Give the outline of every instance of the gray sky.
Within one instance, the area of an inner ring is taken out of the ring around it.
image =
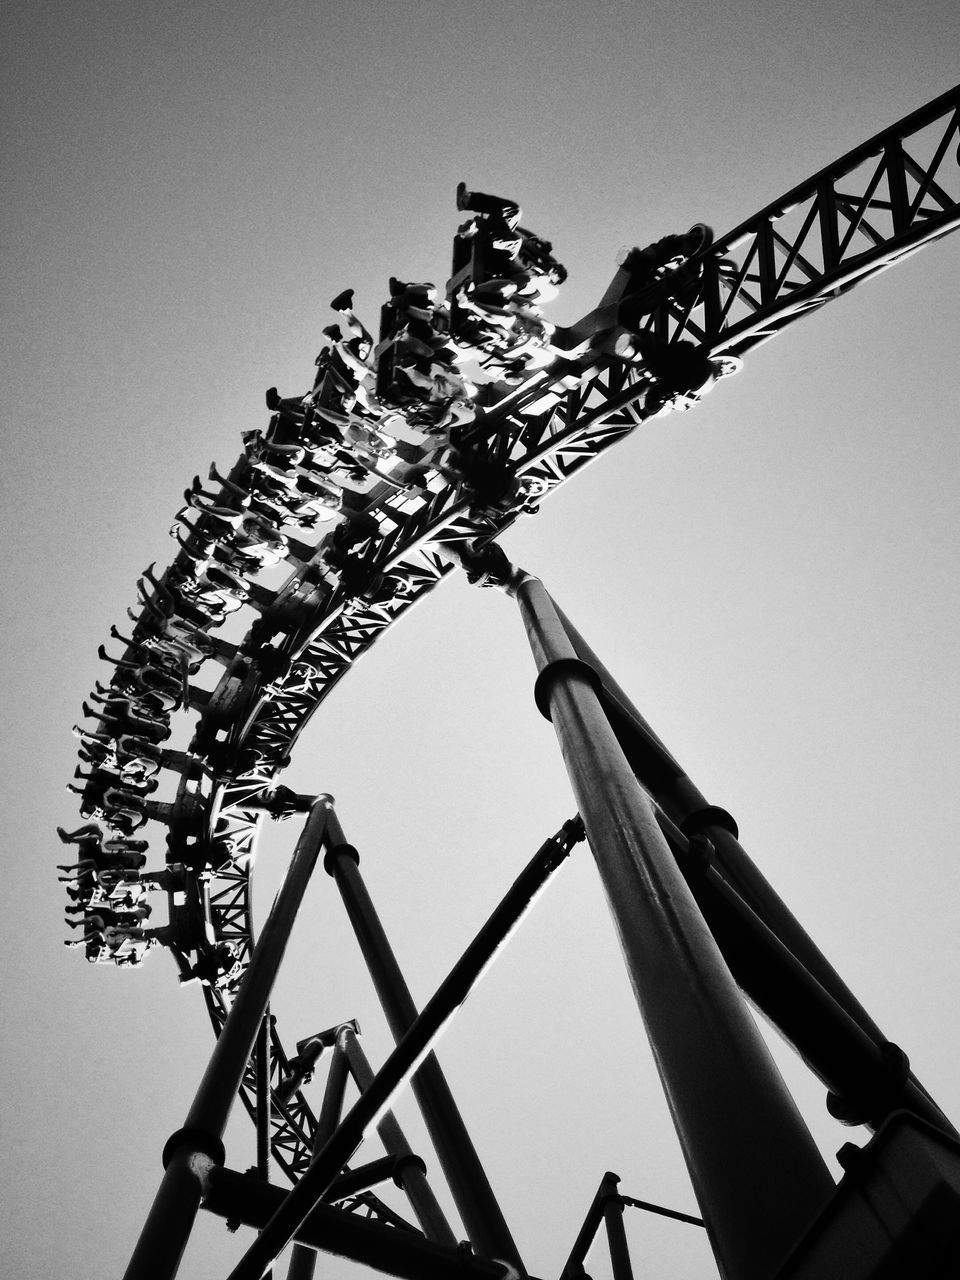
[[[133,601],[136,575],[173,551],[165,532],[192,475],[238,456],[240,431],[264,425],[263,389],[306,390],[332,296],[348,285],[371,328],[390,276],[445,280],[457,181],[514,196],[571,272],[551,317],[563,323],[590,309],[612,274],[616,250],[706,220],[719,234],[856,144],[954,83],[960,20],[955,4],[805,4],[452,3],[8,5],[4,17],[4,557],[7,828],[1,1211],[12,1272],[32,1276],[121,1274],[159,1179],[162,1142],[181,1122],[212,1043],[197,989],[179,990],[168,958],[155,954],[139,974],[90,967],[64,947],[54,824],[72,824],[73,722],[100,669],[95,649]],[[544,580],[708,797],[737,816],[745,845],[946,1110],[960,1118],[954,793],[960,757],[957,729],[957,239],[933,246],[763,346],[693,414],[656,419],[506,536],[507,553]],[[538,843],[574,811],[550,728],[532,706],[533,667],[512,602],[448,582],[373,650],[328,702],[301,744],[289,781],[332,793],[416,996],[424,1001]],[[440,1054],[529,1268],[555,1276],[604,1169],[620,1172],[627,1193],[690,1211],[695,1207],[586,849],[579,848],[445,1038]],[[388,1044],[327,880],[317,878],[276,1001],[285,1041],[357,1016],[369,1056],[380,1061]],[[664,1280],[713,1275],[700,1232],[634,1216],[627,1221],[638,1260]],[[249,1240],[203,1218],[180,1275],[189,1280],[221,1274]],[[822,1090],[789,1070],[826,1153],[853,1137],[825,1119]],[[295,831],[287,824],[262,847],[256,900],[268,904]],[[252,1134],[238,1122],[227,1145],[234,1168],[252,1163]],[[319,1273],[339,1280],[357,1271],[330,1260]]]

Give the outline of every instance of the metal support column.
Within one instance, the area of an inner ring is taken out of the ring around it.
[[[603,704],[637,777],[687,837],[703,833],[715,846],[717,867],[739,896],[839,1006],[879,1048],[885,1051],[888,1039],[751,859],[739,841],[736,823],[726,811],[709,803],[558,606],[557,613],[576,654],[600,677]],[[909,1077],[913,1094],[921,1093],[928,1101],[917,1113],[955,1136],[957,1131],[913,1074]]]
[[[592,1201],[563,1269],[560,1280],[582,1280],[586,1275],[584,1263],[587,1254],[592,1246],[603,1219],[603,1181]]]
[[[608,1239],[608,1244],[614,1280],[633,1280],[633,1275],[623,1219],[624,1207],[618,1192],[619,1178],[615,1174],[607,1172],[601,1183],[602,1211]]]
[[[171,1280],[176,1273],[200,1203],[203,1179],[211,1167],[224,1163],[222,1135],[264,1016],[289,935],[318,857],[331,797],[323,795],[314,802],[278,895],[254,951],[242,983],[212,1053],[183,1127],[169,1138],[163,1152],[164,1176],[123,1280]]]
[[[524,1268],[511,1234],[436,1056],[429,1054],[410,1083],[442,1169],[473,1248],[479,1255],[503,1258],[522,1272]],[[325,837],[324,866],[337,885],[395,1041],[399,1043],[419,1014],[359,870],[359,855],[354,847],[348,844],[336,814],[331,812]]]
[[[230,1275],[229,1280],[258,1280],[288,1243],[359,1146],[367,1132],[420,1065],[424,1057],[532,903],[581,834],[579,822],[569,822],[555,839],[547,840],[521,874],[437,990],[406,1035],[390,1055],[366,1091],[346,1115],[337,1130]]]
[[[813,1073],[827,1086],[830,1113],[875,1128],[896,1110],[905,1109],[948,1132],[955,1133],[945,1116],[908,1074],[906,1057],[895,1045],[877,1045],[751,909],[713,864],[714,846],[704,835],[687,839],[669,819],[658,813],[658,820],[687,883],[737,984],[794,1048]]]
[[[270,1144],[272,1105],[270,1082],[271,1072],[271,1046],[270,1041],[271,1021],[268,1006],[258,1033],[256,1048],[257,1139],[257,1165],[258,1177],[264,1181],[269,1181],[270,1167]]]
[[[714,842],[722,871],[741,896],[833,996],[879,1044],[885,1039],[879,1028],[813,942],[806,931],[739,844],[735,820],[722,809],[710,804],[639,712],[561,609],[557,607],[558,615],[576,653],[601,679],[604,701],[613,715],[615,726],[629,735],[631,762],[640,781],[648,788],[670,817],[688,836],[702,832]]]
[[[349,1072],[344,1043],[347,1032],[353,1029],[349,1027],[343,1027],[337,1033],[328,1070],[324,1093],[315,1133],[313,1152],[315,1157],[334,1133],[340,1121]],[[294,1243],[287,1274],[287,1280],[313,1280],[316,1262],[316,1252],[300,1243]]]
[[[391,1156],[400,1157],[403,1162],[394,1175],[395,1180],[407,1196],[426,1238],[455,1249],[459,1242],[446,1219],[426,1178],[426,1167],[423,1161],[414,1154],[394,1114],[387,1110],[377,1124],[377,1129],[386,1150]],[[372,1084],[375,1076],[355,1034],[351,1031],[344,1036],[344,1046],[350,1071],[360,1091],[365,1092]]]
[[[599,703],[599,678],[577,656],[542,582],[526,576],[515,591],[539,672],[535,691],[538,706],[553,722],[609,904],[696,1195],[725,1280],[767,1280],[833,1193],[833,1182],[696,905],[659,828],[650,799],[641,788]]]
[[[270,1018],[268,1004],[258,1032],[255,1050],[256,1080],[256,1100],[257,1172],[260,1179],[269,1183],[271,1148],[270,1140],[271,1132],[272,1101],[270,1082],[271,1069]],[[272,1280],[272,1270],[266,1273],[266,1280]]]

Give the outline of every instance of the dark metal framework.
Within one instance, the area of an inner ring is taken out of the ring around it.
[[[649,316],[647,327],[676,339],[692,337],[715,351],[740,356],[797,320],[960,225],[960,88],[950,91],[813,176],[716,242],[706,259],[701,284],[684,302],[666,301]],[[406,493],[384,496],[378,507],[388,528],[377,557],[377,567],[391,575],[399,587],[391,600],[344,610],[342,601],[306,622],[290,646],[311,671],[278,680],[235,734],[235,742],[259,747],[277,763],[286,758],[312,715],[359,655],[458,564],[449,552],[499,535],[507,525],[470,519],[466,495],[454,485],[428,496]],[[522,475],[538,481],[544,497],[644,422],[642,368],[593,349],[549,376],[540,375],[479,417],[475,431],[498,439],[500,450]],[[209,811],[213,821],[220,816],[252,849],[263,812],[246,804],[270,785],[279,772],[279,766],[233,777],[216,788]],[[217,934],[246,940],[250,939],[247,871],[235,868],[219,876],[211,901]],[[297,1177],[309,1158],[309,1106],[301,1100],[300,1125],[276,1117],[274,1148],[282,1165]],[[215,1028],[226,1012],[214,995],[207,998]],[[252,1072],[242,1095],[249,1110],[255,1112]],[[275,1043],[276,1061],[283,1062],[282,1046]]]
[[[218,869],[204,894],[212,937],[236,944],[245,969],[253,953],[249,867],[264,814],[277,810],[275,784],[300,734],[331,690],[372,643],[443,578],[493,540],[517,517],[472,514],[465,486],[436,478],[425,488],[376,485],[364,495],[364,510],[375,515],[381,534],[368,572],[386,584],[373,600],[336,590],[322,602],[307,587],[301,566],[277,593],[277,606],[296,619],[276,646],[280,674],[263,678],[224,727],[211,728],[209,709],[198,712],[192,750],[207,766],[203,773],[184,773],[174,812],[191,814],[188,837],[172,827],[171,854],[198,829],[230,839],[234,860]],[[650,306],[638,331],[675,343],[691,340],[710,354],[740,357],[790,324],[960,225],[960,88],[952,90],[816,174],[711,245],[696,281]],[[739,984],[761,1003],[751,984],[765,965],[774,964],[793,995],[771,1015],[791,1024],[787,1033],[834,1094],[836,1114],[878,1123],[889,1115],[893,1098],[942,1130],[944,1119],[844,986],[755,877],[726,815],[690,800],[689,782],[628,704],[608,687],[606,697],[614,730],[627,741],[632,770],[655,797],[664,841],[682,868],[700,858],[694,837],[707,840],[725,867],[693,879],[693,894]],[[554,339],[559,354],[551,365],[475,416],[465,439],[496,442],[497,456],[543,498],[644,422],[650,378],[622,320],[616,277],[599,308]],[[296,1084],[297,1059],[289,1056],[267,1011],[267,988],[237,1082],[240,1098],[258,1127],[261,1174],[268,1151],[298,1188],[317,1178],[315,1152],[320,1123]],[[377,1218],[400,1241],[404,1226],[360,1178],[350,1182],[339,1210],[312,1210],[311,1223],[351,1208]],[[213,985],[204,991],[212,1024],[222,1044],[241,1002]],[[280,1192],[246,1187],[244,1219],[261,1227],[272,1214]],[[204,1193],[211,1209],[242,1198],[230,1172],[213,1170]],[[408,1012],[393,1026],[402,1046],[423,1019]],[[495,1227],[487,1256],[511,1257],[510,1241]],[[343,1149],[332,1164],[321,1163],[332,1183],[352,1151]],[[408,1273],[428,1274],[431,1264],[414,1250]],[[306,1243],[319,1238],[320,1226],[303,1229]],[[637,764],[641,755],[654,771],[648,779]],[[441,1255],[433,1255],[439,1274],[447,1274]],[[476,1274],[493,1274],[477,1259]],[[132,1266],[130,1275],[155,1274]]]

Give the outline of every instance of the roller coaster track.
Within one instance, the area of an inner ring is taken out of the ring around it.
[[[182,774],[168,840],[168,861],[190,863],[196,841],[228,838],[233,857],[192,893],[205,904],[208,940],[232,942],[243,965],[252,947],[250,872],[260,823],[279,804],[276,782],[302,731],[330,692],[374,641],[476,549],[496,539],[518,516],[472,515],[468,488],[434,471],[421,487],[375,483],[358,496],[358,506],[375,517],[380,531],[366,595],[337,585],[325,596],[316,590],[319,548],[288,577],[275,598],[272,614],[285,620],[264,642],[264,620],[255,620],[239,652],[269,654],[269,662],[255,665],[229,715],[223,717],[229,668],[198,717],[191,750],[204,766]],[[648,309],[642,329],[671,343],[690,339],[712,355],[742,356],[792,323],[960,225],[960,88],[955,88],[839,159],[713,243],[700,257],[700,277]],[[465,439],[492,442],[498,457],[542,499],[642,424],[651,378],[618,321],[617,279],[598,308],[569,329],[556,332],[554,362],[476,413]],[[269,1139],[277,1162],[295,1182],[310,1163],[316,1119],[300,1089],[287,1098],[279,1085],[289,1074],[289,1060],[274,1026],[271,1033]],[[213,1028],[218,1034],[232,999],[225,989],[212,984],[203,988]],[[256,1122],[258,1086],[255,1056],[248,1065],[240,1096]],[[395,1221],[388,1209],[367,1192],[344,1205]],[[190,563],[179,555],[160,582]],[[133,639],[147,636],[151,628],[141,615]],[[230,476],[244,477],[243,457]]]

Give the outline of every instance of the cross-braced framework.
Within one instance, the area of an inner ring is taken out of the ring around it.
[[[269,428],[245,438],[243,455],[226,476],[211,468],[211,490],[195,479],[172,531],[182,549],[161,575],[145,569],[130,636],[110,632],[124,647],[110,678],[83,707],[81,813],[92,822],[62,838],[79,846],[77,902],[87,959],[135,965],[153,945],[168,946],[184,980],[200,980],[218,1045],[191,1116],[167,1146],[167,1178],[128,1275],[173,1275],[183,1245],[196,1204],[265,1229],[235,1276],[256,1276],[294,1235],[301,1243],[291,1275],[308,1275],[312,1248],[330,1248],[399,1275],[450,1274],[456,1244],[403,1137],[389,1121],[386,1162],[347,1167],[364,1134],[410,1075],[476,1256],[455,1265],[488,1276],[522,1264],[434,1058],[423,1058],[464,982],[474,981],[484,946],[503,941],[537,883],[583,832],[577,818],[546,843],[464,963],[421,1014],[413,1006],[328,798],[297,796],[278,782],[300,735],[329,692],[386,629],[454,569],[518,596],[539,665],[538,698],[560,733],[566,758],[584,762],[605,733],[625,790],[571,779],[614,914],[644,893],[625,866],[649,865],[689,894],[699,978],[741,1046],[748,1037],[733,982],[769,1015],[828,1087],[837,1117],[881,1126],[899,1106],[948,1144],[956,1135],[922,1086],[745,856],[731,818],[707,803],[536,582],[506,563],[495,539],[573,475],[652,416],[691,407],[758,343],[960,224],[960,90],[954,90],[857,148],[718,240],[702,225],[628,253],[595,310],[565,330],[544,320],[542,305],[566,276],[548,243],[520,225],[518,205],[460,187],[457,207],[471,215],[457,233],[445,302],[433,286],[391,280],[376,345],[354,312],[351,290],[333,300],[344,327],[331,326],[311,390],[295,398],[268,391]],[[757,1166],[731,1198],[718,1189],[709,1154],[731,1140],[716,1116],[692,1116],[680,1136],[723,1274],[760,1278],[800,1240],[815,1211],[840,1202],[755,1048],[755,1079],[731,1083],[731,1115],[744,1096],[771,1100],[765,1120],[749,1122]],[[377,1074],[369,1071],[352,1026],[334,1027],[286,1051],[267,1005],[287,929],[321,846],[362,944],[399,1049]],[[249,876],[261,823],[302,811],[310,815],[275,912],[254,948]],[[237,1091],[257,1127],[261,1186],[222,1169],[224,1109]],[[629,1274],[616,1222],[628,1198],[607,1174],[566,1268],[572,1277],[603,1220],[619,1278]],[[597,733],[559,726],[554,701],[590,693]],[[402,1184],[420,1224],[420,1236],[372,1191],[387,1176]],[[626,958],[658,1057],[664,1050],[637,953]],[[147,820],[165,824],[164,869],[145,872],[147,844],[136,834]],[[302,1089],[324,1051],[331,1066],[319,1116]],[[770,1180],[769,1135],[789,1128],[786,1181]],[[167,890],[170,924],[146,928],[145,888]],[[617,855],[607,816],[622,802],[633,843]],[[167,747],[173,716],[190,716],[194,734],[186,752]],[[687,1082],[664,1067],[664,1084],[676,1112],[684,1113]],[[271,1156],[297,1187],[287,1196],[264,1181]],[[238,644],[215,634],[232,612],[249,620]],[[339,1119],[348,1074],[363,1090],[356,1108]],[[172,801],[152,800],[157,775],[179,779]],[[761,1187],[792,1214],[757,1213]],[[760,1221],[777,1220],[764,1244]]]

